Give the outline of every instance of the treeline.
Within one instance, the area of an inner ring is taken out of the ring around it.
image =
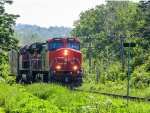
[[[116,82],[123,81],[127,80],[127,49],[122,46],[122,42],[129,42],[136,43],[136,47],[131,49],[131,86],[138,88],[142,88],[149,87],[150,83],[150,26],[150,1],[145,2],[143,1],[136,3],[129,1],[109,1],[105,4],[99,5],[94,8],[85,11],[80,13],[80,19],[74,22],[75,28],[71,31],[72,36],[77,37],[81,37],[81,40],[83,40],[83,46],[89,44],[84,41],[86,37],[92,37],[92,47],[94,48],[92,52],[92,66],[91,70],[94,72],[87,76],[89,78],[93,77],[93,81],[95,78],[95,71],[99,72],[101,77],[99,78],[101,83],[106,83],[109,81]],[[89,70],[88,65],[88,59],[89,49],[83,47],[84,67],[85,72]],[[94,38],[98,38],[98,40],[94,40]]]
[[[18,15],[9,14],[5,12],[4,4],[6,3],[8,4],[12,4],[12,1],[8,1],[0,0],[0,82],[5,80],[8,80],[9,68],[8,62],[9,60],[7,54],[6,50],[7,51],[12,49],[16,49],[18,45],[18,41],[14,36],[14,31],[13,27],[15,24],[16,18],[17,20]]]
[[[48,28],[46,28],[34,25],[21,24],[17,24],[15,27],[15,31],[14,33],[15,37],[19,40],[20,45],[30,44],[36,42],[45,42],[43,41],[47,40],[51,38],[58,37],[70,37],[71,28],[65,27],[61,26],[63,27],[56,27],[58,26],[52,27],[52,26]]]

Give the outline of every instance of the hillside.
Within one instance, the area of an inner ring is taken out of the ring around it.
[[[55,27],[50,26],[49,28],[46,28],[34,25],[21,24],[17,24],[15,27],[15,32],[14,34],[17,39],[19,39],[21,45],[28,44],[35,42],[42,42],[50,38],[57,37],[70,37],[70,34],[71,28],[65,27],[61,26],[63,27],[59,27],[55,26]]]

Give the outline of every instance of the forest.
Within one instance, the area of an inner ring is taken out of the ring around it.
[[[148,113],[150,110],[149,103],[131,102],[131,106],[127,109],[124,101],[115,99],[109,99],[105,97],[91,96],[87,93],[85,97],[81,93],[75,94],[64,88],[61,90],[60,86],[49,86],[48,84],[35,84],[27,86],[27,87],[15,84],[15,76],[9,76],[10,72],[9,67],[9,60],[7,52],[8,51],[18,48],[18,45],[29,44],[28,40],[32,39],[31,43],[36,42],[41,42],[46,40],[49,38],[67,36],[80,39],[82,45],[83,67],[84,79],[83,84],[79,89],[112,93],[126,95],[128,67],[128,48],[123,47],[123,43],[136,43],[135,47],[131,48],[130,71],[130,95],[141,97],[150,98],[150,28],[150,1],[141,1],[137,3],[129,1],[108,1],[104,4],[98,5],[93,8],[87,10],[80,13],[79,19],[74,21],[74,25],[73,29],[65,27],[54,27],[44,28],[33,25],[22,25],[20,24],[16,25],[16,20],[19,15],[8,14],[5,10],[4,5],[5,3],[12,4],[12,2],[5,2],[0,1],[0,83],[5,83],[0,86],[0,106],[5,106],[5,111],[8,112],[16,112],[14,113],[23,112],[36,112],[42,107],[45,111],[44,113],[49,109],[53,112],[55,110],[59,112],[94,112],[92,113],[107,112],[117,113],[124,112],[143,112]],[[86,38],[91,38],[91,42],[92,50],[89,46],[89,42]],[[62,91],[62,94],[55,90],[51,90],[53,87]],[[91,56],[91,66],[89,66],[89,59]],[[15,94],[10,98],[4,95],[10,95]],[[65,98],[64,101],[60,102],[60,98]],[[50,89],[44,89],[45,86],[52,88]],[[13,99],[17,104],[17,108],[15,105]],[[33,101],[38,104],[33,105]],[[5,89],[10,91],[6,93]],[[68,104],[70,100],[72,104]],[[67,96],[64,97],[65,93]],[[19,93],[23,95],[22,97]],[[40,103],[45,103],[44,105]]]
[[[19,41],[19,45],[25,45],[30,44],[36,42],[44,42],[49,39],[51,38],[58,37],[56,38],[63,37],[70,37],[71,28],[60,26],[62,27],[56,27],[58,26],[53,27],[51,26],[48,28],[46,28],[34,25],[21,24],[17,24],[15,27],[14,31],[14,35]]]
[[[73,37],[78,37],[82,40],[83,48],[82,50],[83,54],[84,65],[84,70],[86,74],[86,79],[88,83],[96,80],[96,75],[95,73],[99,72],[99,83],[106,84],[111,84],[112,86],[116,83],[121,85],[120,86],[126,87],[125,84],[126,84],[128,67],[128,48],[123,47],[123,43],[135,43],[137,47],[131,48],[131,68],[130,66],[131,73],[130,77],[131,81],[131,87],[134,88],[140,88],[138,89],[146,88],[150,86],[150,31],[149,33],[150,27],[150,1],[136,3],[128,1],[109,1],[104,5],[99,5],[94,8],[85,11],[80,13],[80,19],[74,22],[74,28],[71,33]],[[88,42],[84,41],[89,37],[93,38],[92,39],[92,66],[90,67],[92,72],[88,75],[89,66],[88,65],[89,52],[91,52],[89,48],[84,48],[88,46]]]

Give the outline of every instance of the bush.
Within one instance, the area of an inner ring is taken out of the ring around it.
[[[0,83],[5,83],[6,82],[4,78],[0,76]]]
[[[8,60],[9,62],[6,52],[2,51],[0,51],[0,76],[4,78],[5,78],[10,74],[9,69]]]
[[[7,76],[6,81],[6,83],[11,85],[15,83],[16,81],[16,76]]]
[[[113,81],[113,82],[117,81],[121,79],[122,79],[124,78],[120,78],[119,74],[121,71],[121,64],[119,62],[115,62],[115,63],[109,66],[106,70],[107,71],[102,72],[102,74],[101,79],[100,79],[102,83],[106,83],[103,81]]]
[[[150,76],[149,72],[146,72],[146,66],[148,66],[144,64],[140,66],[135,69],[135,70],[131,75],[131,86],[137,88],[146,88],[150,86]]]

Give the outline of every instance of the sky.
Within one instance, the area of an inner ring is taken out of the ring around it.
[[[93,8],[97,5],[104,4],[105,2],[105,0],[12,0],[15,2],[11,5],[5,5],[6,12],[14,14],[19,14],[20,16],[17,20],[16,22],[18,23],[25,24],[37,25],[43,27],[56,26],[73,27],[73,23],[74,21],[79,19],[79,14],[83,11]]]

